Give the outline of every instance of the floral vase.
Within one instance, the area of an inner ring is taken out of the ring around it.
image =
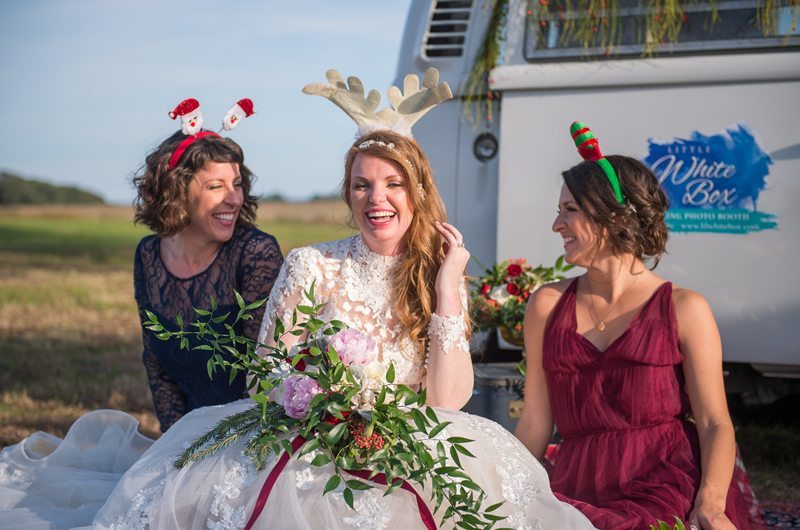
[[[498,328],[503,339],[507,342],[516,346],[524,347],[524,337],[522,329],[518,331],[509,327],[505,325],[501,324]]]

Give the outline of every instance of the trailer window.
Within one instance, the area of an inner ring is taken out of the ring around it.
[[[751,0],[731,1],[718,1],[713,4],[698,3],[685,5],[681,27],[674,42],[658,43],[648,32],[648,20],[655,15],[653,9],[641,5],[640,0],[618,0],[618,14],[610,18],[602,10],[590,15],[584,10],[562,10],[551,7],[545,11],[537,10],[529,12],[524,51],[526,59],[530,62],[578,59],[641,56],[650,53],[655,56],[686,54],[700,54],[800,47],[800,23],[797,9],[792,7],[776,7],[765,31],[762,19],[765,15],[763,2]]]

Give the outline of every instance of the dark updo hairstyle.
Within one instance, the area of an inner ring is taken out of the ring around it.
[[[135,223],[144,224],[160,237],[167,237],[179,233],[189,225],[190,219],[187,194],[189,185],[196,173],[204,168],[211,162],[237,164],[240,172],[244,201],[236,221],[236,227],[253,226],[256,219],[257,199],[250,194],[254,177],[252,173],[244,164],[244,156],[241,147],[231,139],[211,135],[203,137],[195,141],[187,148],[174,168],[168,169],[169,161],[172,154],[178,146],[187,136],[179,131],[164,141],[146,157],[145,164],[133,178],[133,183],[137,191],[137,196],[134,202]]]
[[[606,156],[616,172],[626,201],[622,205],[617,202],[611,184],[600,166],[595,161],[585,161],[562,173],[565,184],[584,213],[597,228],[598,236],[606,238],[615,255],[632,254],[642,261],[653,260],[651,269],[655,269],[666,249],[668,231],[664,218],[670,204],[656,177],[650,169],[638,160],[620,155]]]

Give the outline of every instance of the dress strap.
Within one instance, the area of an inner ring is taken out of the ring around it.
[[[545,328],[545,336],[549,333],[552,326],[556,325],[570,329],[574,329],[576,325],[575,306],[578,278],[575,278],[561,295],[549,318]]]
[[[676,350],[679,350],[679,340],[677,318],[673,300],[673,284],[667,280],[658,288],[653,305],[658,311],[657,317],[668,325]]]

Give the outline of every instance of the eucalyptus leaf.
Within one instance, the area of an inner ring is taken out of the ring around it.
[[[338,487],[342,480],[338,474],[333,474],[328,480],[324,488],[323,494],[325,494],[336,489]]]

